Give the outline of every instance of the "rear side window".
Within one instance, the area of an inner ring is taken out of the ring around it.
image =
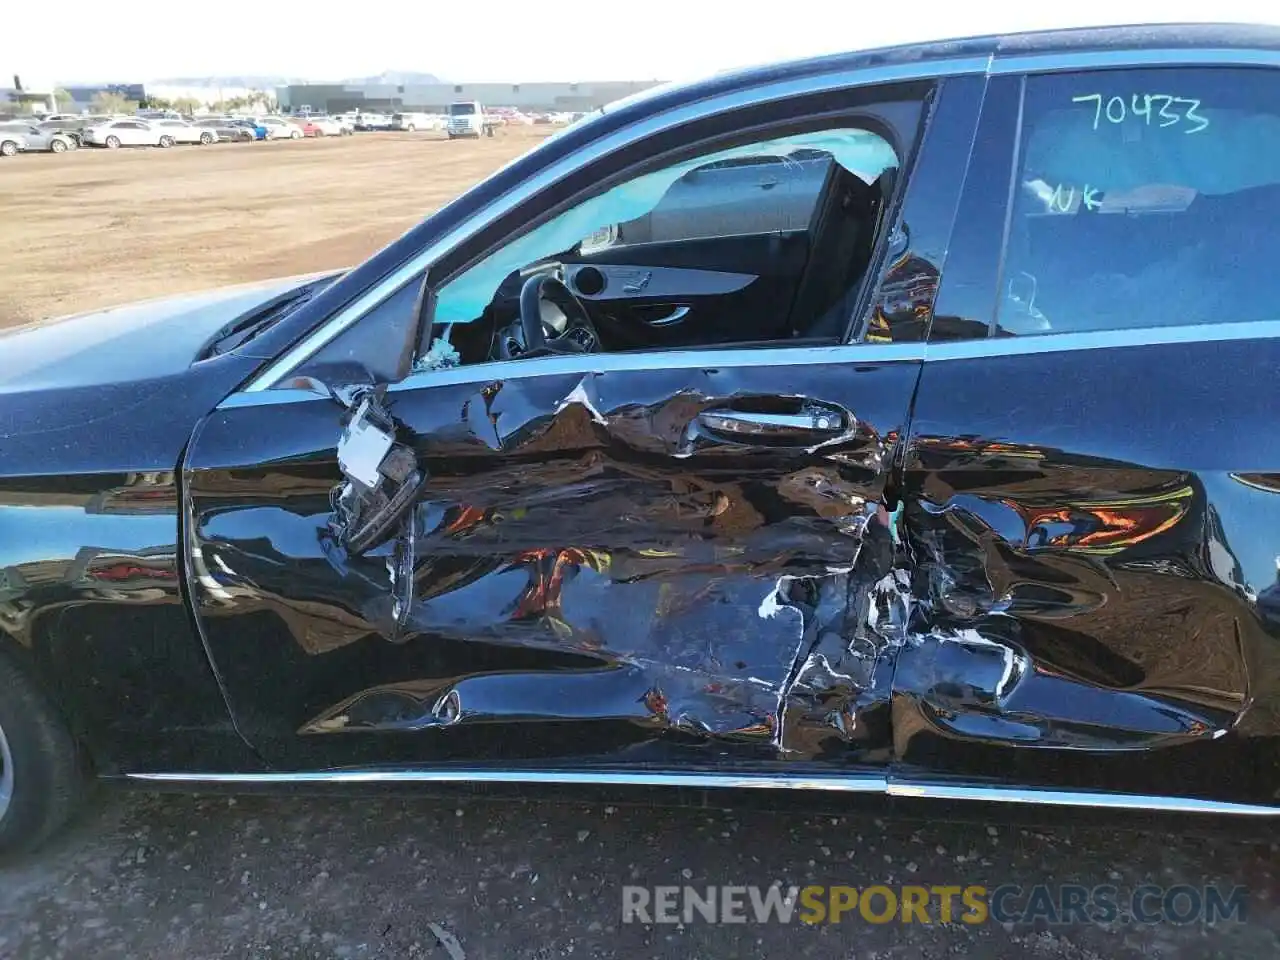
[[[1153,69],[1036,76],[1024,81],[1021,128],[997,303],[996,335],[1019,335],[1265,320],[1280,317],[1280,136],[1280,75],[1268,69]]]

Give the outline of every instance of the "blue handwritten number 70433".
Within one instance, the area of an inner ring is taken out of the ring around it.
[[[1160,127],[1168,127],[1182,123],[1189,125],[1183,132],[1190,134],[1201,132],[1209,126],[1209,120],[1197,112],[1201,106],[1201,100],[1156,93],[1152,94],[1133,94],[1128,101],[1122,96],[1113,96],[1107,99],[1101,94],[1080,95],[1072,98],[1073,103],[1093,102],[1095,106],[1093,129],[1098,130],[1104,117],[1111,124],[1121,124],[1128,118],[1142,119],[1149,126],[1152,122],[1154,105],[1159,103],[1159,109],[1154,115]],[[1182,112],[1178,113],[1178,105],[1184,105]]]

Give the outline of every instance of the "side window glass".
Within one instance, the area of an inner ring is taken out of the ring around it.
[[[892,145],[878,133],[852,125],[780,137],[693,157],[619,183],[493,251],[439,289],[433,336],[447,338],[465,364],[524,357],[527,320],[564,351],[611,352],[837,341],[846,335],[886,219],[900,161]],[[521,291],[530,280],[545,273],[553,279],[551,302],[542,303],[540,324],[522,316]]]
[[[1033,76],[1025,81],[1022,131],[1004,261],[997,297],[996,335],[1019,335],[1275,319],[1280,300],[1280,272],[1275,269],[1280,239],[1273,227],[1280,214],[1280,75],[1265,69],[1164,69]]]
[[[897,143],[916,144],[923,103],[913,98],[875,104],[864,126],[854,117],[839,126],[794,133],[685,158],[612,184],[533,227],[483,251],[457,250],[450,255],[477,257],[434,289],[430,330],[423,330],[414,365],[419,372],[469,364],[517,361],[532,356],[846,343],[867,289],[880,276],[878,252],[890,236],[889,211],[899,186],[902,158],[882,131],[890,120]],[[423,280],[421,274],[391,294],[279,383],[285,389],[309,378],[329,384],[360,381],[359,368],[376,368],[388,352],[402,348],[406,319],[417,308]]]

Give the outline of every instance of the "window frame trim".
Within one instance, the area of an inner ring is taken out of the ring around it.
[[[592,375],[657,369],[683,369],[803,366],[822,364],[920,363],[926,355],[924,341],[895,344],[852,343],[802,346],[785,344],[733,349],[718,347],[657,351],[651,350],[606,354],[557,355],[509,360],[499,360],[417,372],[387,388],[390,395],[433,387],[474,384],[480,386],[500,381],[521,380],[539,376]],[[234,393],[220,403],[218,409],[330,400],[329,394],[298,387]]]
[[[598,140],[576,154],[557,161],[483,207],[409,258],[296,342],[223,402],[229,405],[239,396],[261,394],[289,376],[291,372],[459,243],[463,243],[542,190],[547,189],[579,167],[629,147],[650,136],[695,119],[796,96],[885,83],[929,80],[942,81],[949,77],[973,75],[999,76],[1160,66],[1245,67],[1280,68],[1280,50],[1263,48],[1161,47],[984,55],[850,69],[821,76],[768,83],[675,108],[647,118]],[[1007,339],[1027,344],[1023,349],[982,350],[961,355],[998,355],[1088,347],[1053,346],[1047,342],[1083,336],[1065,333]],[[949,356],[953,347],[1007,343],[1004,338],[987,338],[900,345],[924,348],[925,355]],[[857,344],[870,355],[899,345]],[[1161,327],[1164,333],[1191,329],[1203,334],[1207,327]],[[304,391],[277,390],[276,394],[315,396]],[[1151,334],[1150,329],[1134,328],[1133,334]],[[1265,337],[1280,336],[1280,325]],[[1245,336],[1225,336],[1214,339],[1249,339]],[[1153,337],[1142,342],[1160,342]]]
[[[376,283],[279,356],[237,392],[256,393],[271,389],[317,352],[442,257],[472,239],[503,217],[584,167],[621,154],[645,140],[693,122],[799,97],[898,83],[929,81],[939,84],[948,77],[987,73],[992,63],[991,56],[976,56],[937,61],[851,69],[820,76],[778,81],[687,104],[638,121],[556,161],[479,210],[429,244]]]

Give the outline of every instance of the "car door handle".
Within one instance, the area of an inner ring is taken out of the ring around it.
[[[839,412],[823,408],[806,409],[796,413],[744,411],[720,408],[702,412],[698,418],[699,424],[710,434],[733,439],[749,439],[817,442],[839,436],[847,431],[846,418]]]
[[[674,325],[682,321],[690,311],[690,307],[685,305],[675,307],[667,314],[657,318],[647,320],[648,325],[656,327],[661,327]]]

